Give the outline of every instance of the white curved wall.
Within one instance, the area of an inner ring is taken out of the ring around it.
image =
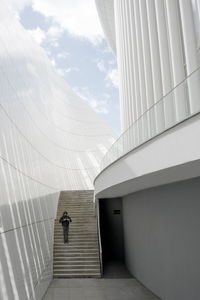
[[[116,55],[116,46],[115,29],[115,25],[114,6],[114,1],[112,0],[103,1],[101,0],[95,0],[98,12],[103,29],[111,47],[111,48]]]
[[[106,198],[123,196],[145,189],[161,185],[189,179],[200,176],[200,142],[197,137],[200,130],[200,114],[195,117],[191,118],[160,135],[154,139],[145,143],[136,149],[131,151],[110,165],[99,174],[95,179],[95,193],[98,198]]]
[[[41,299],[52,276],[53,229],[58,197],[60,190],[68,190],[93,189],[93,179],[98,173],[100,160],[113,141],[114,136],[112,131],[88,106],[82,99],[73,92],[63,79],[58,76],[42,49],[33,42],[27,33],[7,8],[5,2],[0,3],[0,17],[1,21],[0,30],[0,162],[1,166],[0,183],[0,299],[11,300]]]

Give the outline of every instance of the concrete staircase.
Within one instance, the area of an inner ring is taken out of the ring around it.
[[[100,265],[98,236],[97,225],[97,219],[95,215],[95,206],[93,202],[94,191],[87,191],[64,191],[60,193],[57,212],[57,217],[55,221],[54,236],[54,251],[53,274],[54,278],[72,278],[95,277],[101,277]],[[69,232],[69,243],[63,244],[63,233],[62,226],[59,222],[59,220],[65,210],[66,210],[72,219],[72,223],[70,223]]]

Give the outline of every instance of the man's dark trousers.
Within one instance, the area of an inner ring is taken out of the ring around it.
[[[67,243],[68,241],[68,235],[69,229],[69,225],[65,226],[63,226],[63,233],[64,239],[64,243]]]

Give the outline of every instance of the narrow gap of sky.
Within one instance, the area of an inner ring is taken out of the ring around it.
[[[94,0],[67,0],[69,1],[61,0],[57,1],[53,0],[9,0],[12,6],[18,12],[21,23],[29,32],[38,44],[43,47],[56,70],[69,84],[72,88],[84,98],[89,104],[116,132],[120,133],[119,95],[118,97],[118,77],[116,60],[105,39],[100,25],[95,5]]]

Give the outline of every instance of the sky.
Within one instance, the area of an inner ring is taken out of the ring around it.
[[[102,118],[106,120],[113,129],[119,133],[120,129],[119,103],[118,86],[118,76],[116,60],[104,36],[99,20],[95,4],[95,0],[8,0],[12,9],[16,12],[16,15],[24,27],[32,37],[46,52],[55,69],[69,84]]]

